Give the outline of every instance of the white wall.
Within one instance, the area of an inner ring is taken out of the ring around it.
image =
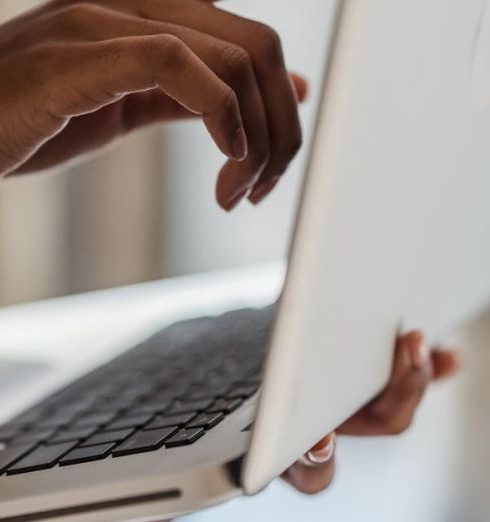
[[[229,215],[218,208],[213,198],[216,175],[222,159],[199,123],[183,123],[170,128],[165,133],[163,154],[167,165],[168,175],[165,182],[164,251],[165,266],[169,274],[202,271],[278,258],[284,254],[288,241],[291,222],[294,215],[296,198],[301,180],[301,172],[307,152],[306,146],[277,189],[263,204],[256,208],[246,203]],[[287,61],[290,69],[304,74],[311,81],[312,95],[302,111],[306,144],[311,133],[320,81],[322,75],[328,30],[332,19],[334,0],[281,1],[263,0],[232,0],[221,5],[227,8],[268,23],[279,31],[283,39]]]

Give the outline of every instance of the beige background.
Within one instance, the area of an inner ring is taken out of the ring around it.
[[[160,137],[157,130],[137,135],[98,159],[69,170],[3,181],[0,185],[0,305],[34,300],[52,296],[156,278],[162,275],[160,220],[161,192],[160,165],[164,159],[157,153]],[[24,0],[0,0],[0,16],[5,19],[39,2]]]

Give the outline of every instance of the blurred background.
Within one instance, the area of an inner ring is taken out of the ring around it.
[[[280,259],[285,255],[307,151],[306,146],[274,194],[256,209],[247,204],[228,215],[214,203],[214,182],[222,159],[199,123],[181,123],[140,133],[111,148],[96,159],[71,169],[3,181],[0,185],[0,306],[29,302],[47,298],[180,275]],[[459,380],[436,387],[425,402],[414,430],[399,439],[341,440],[339,448],[339,472],[334,488],[315,498],[303,498],[278,481],[256,499],[239,499],[217,509],[190,517],[189,522],[268,520],[296,521],[300,518],[313,521],[484,522],[490,519],[488,465],[490,460],[488,410],[489,389],[486,368],[490,367],[490,352],[486,341],[490,336],[490,314],[485,315],[454,339],[473,348],[466,358],[467,371]],[[335,0],[280,1],[266,0],[230,0],[225,7],[273,25],[281,33],[290,69],[303,73],[310,80],[312,91],[309,101],[302,109],[306,143],[309,143]],[[6,19],[37,3],[33,0],[0,0],[0,19]]]

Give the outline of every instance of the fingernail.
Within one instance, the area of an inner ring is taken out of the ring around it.
[[[248,153],[248,142],[246,134],[244,128],[240,127],[235,134],[233,145],[233,158],[237,161],[243,161],[246,157]]]
[[[425,342],[423,334],[419,332],[415,332],[412,336],[412,338],[410,341],[410,351],[413,367],[418,370],[423,368],[427,363],[429,359],[429,351],[426,343]]]
[[[247,195],[250,189],[247,186],[246,188],[237,193],[232,196],[226,201],[224,206],[225,210],[229,212],[235,208]]]
[[[278,175],[260,184],[253,189],[248,199],[255,205],[259,204],[259,203],[265,199],[267,195],[271,192],[278,182],[280,178]]]
[[[323,440],[321,446],[318,445],[306,454],[306,458],[311,464],[315,465],[319,465],[324,464],[330,461],[334,454],[335,450],[336,436],[334,432]]]

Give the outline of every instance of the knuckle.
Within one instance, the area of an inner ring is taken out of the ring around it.
[[[326,490],[331,486],[335,476],[334,467],[329,468],[323,477],[310,481],[308,481],[299,488],[300,492],[306,495],[311,496],[316,495]]]
[[[151,65],[155,77],[159,76],[162,72],[170,72],[182,69],[188,62],[188,50],[184,42],[176,36],[167,34],[166,35],[150,36],[144,38],[138,46],[138,50],[140,57]]]
[[[393,435],[395,436],[400,435],[407,431],[410,428],[412,419],[401,416],[397,418],[396,417],[390,420],[387,425],[387,431],[389,435]]]
[[[51,46],[45,45],[38,45],[30,50],[27,56],[31,65],[30,66],[30,73],[32,81],[38,86],[43,86],[47,84],[50,73],[52,70],[53,61],[55,56],[55,51]]]
[[[224,47],[221,53],[221,60],[226,78],[239,84],[245,82],[253,73],[253,69],[251,59],[247,52],[242,48],[236,45],[231,45],[231,44]]]
[[[275,66],[283,64],[283,55],[281,38],[275,30],[267,25],[255,22],[253,27],[254,39],[257,43],[258,47],[258,52],[262,61],[268,66]]]
[[[398,412],[395,407],[388,408],[390,409],[378,411],[375,409],[369,410],[369,418],[372,425],[380,435],[393,436],[399,435],[406,431],[410,425],[412,419],[407,419],[405,415]]]
[[[224,112],[228,115],[232,113],[236,113],[238,110],[238,100],[236,95],[233,89],[225,85],[224,85],[218,94],[217,99],[221,100],[220,104]]]
[[[100,12],[100,8],[94,4],[87,2],[77,2],[66,6],[58,12],[58,19],[64,24],[67,22],[71,24],[78,24],[83,23],[92,18]]]
[[[99,49],[100,57],[106,62],[108,67],[113,67],[122,60],[128,55],[128,51],[132,50],[129,46],[125,45],[122,41],[117,40],[113,40],[108,42],[107,44],[101,45]]]
[[[397,401],[401,403],[411,401],[418,401],[423,395],[430,381],[430,375],[423,372],[416,373],[418,374],[408,376],[399,386],[396,395]]]
[[[181,67],[185,62],[187,58],[187,48],[184,42],[176,36],[167,34],[161,37],[154,37],[148,38],[148,51],[154,54],[163,55],[165,62],[165,66],[172,69]]]

